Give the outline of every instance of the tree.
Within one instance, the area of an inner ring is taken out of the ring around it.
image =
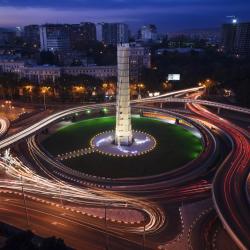
[[[57,250],[68,250],[69,248],[65,245],[63,240],[62,239],[58,239],[54,237],[49,237],[51,238],[48,238],[44,240],[43,241],[41,247],[38,249],[43,250],[52,250],[50,249]]]

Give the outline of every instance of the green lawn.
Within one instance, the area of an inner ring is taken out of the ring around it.
[[[152,175],[161,173],[175,169],[196,158],[202,151],[202,144],[200,139],[196,137],[190,132],[179,126],[168,124],[162,121],[149,118],[138,118],[132,117],[132,123],[133,129],[146,132],[154,136],[157,142],[157,147],[151,152],[143,156],[139,156],[134,158],[117,158],[101,155],[97,153],[65,161],[64,164],[74,169],[90,174],[115,178],[124,177],[132,177]],[[102,117],[81,121],[62,128],[50,136],[43,142],[43,146],[53,155],[63,153],[77,149],[88,147],[92,137],[101,132],[108,130],[114,129],[115,121],[115,117]]]

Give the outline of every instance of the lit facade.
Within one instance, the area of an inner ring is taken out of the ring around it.
[[[54,52],[61,51],[68,51],[70,48],[70,43],[68,27],[63,25],[59,25],[49,24],[48,25],[44,25],[40,26],[40,42],[41,50],[44,51],[49,51]]]
[[[115,139],[115,143],[120,146],[128,146],[132,144],[133,140],[131,121],[130,93],[129,82],[129,65],[130,49],[129,44],[121,44],[117,46],[117,51],[118,73],[117,93],[116,114],[116,122]]]

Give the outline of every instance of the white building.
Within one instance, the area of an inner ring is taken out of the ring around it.
[[[9,73],[13,73],[20,74],[25,65],[25,62],[23,61],[6,60],[1,60],[0,63],[0,72]]]
[[[52,66],[34,66],[32,67],[24,67],[21,71],[20,77],[22,78],[26,78],[33,82],[39,83],[39,84],[46,81],[47,82],[55,82],[55,80],[61,76],[61,69],[60,67]]]
[[[116,77],[117,75],[117,66],[86,66],[88,67],[80,66],[72,66],[70,67],[63,67],[62,70],[63,74],[71,75],[75,76],[80,75],[87,75],[102,79],[108,78],[111,77]]]

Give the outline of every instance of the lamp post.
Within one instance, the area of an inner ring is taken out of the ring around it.
[[[138,99],[141,99],[141,87],[143,89],[144,88],[144,84],[141,83],[137,85],[138,87],[138,93],[139,91],[138,95]]]
[[[33,95],[32,94],[33,90],[33,86],[32,85],[29,85],[25,86],[25,88],[28,93],[29,94],[31,103],[33,102]]]
[[[45,91],[41,92],[43,93],[43,97],[44,105],[44,110],[46,110],[46,92]]]
[[[145,244],[146,236],[145,232],[146,228],[145,230],[145,223],[143,226],[143,250],[145,250]]]
[[[50,87],[42,87],[41,92],[43,94],[43,98],[44,110],[48,109],[47,108],[46,101],[46,94],[49,90]]]
[[[107,204],[105,201],[105,224],[106,238],[106,250],[110,249],[109,248],[109,237],[107,229],[108,229],[107,218]]]
[[[23,181],[22,174],[22,172],[20,175],[21,183],[23,198],[24,203],[26,218],[27,223],[28,229],[30,225],[29,221],[28,212],[26,198],[24,191]]]

